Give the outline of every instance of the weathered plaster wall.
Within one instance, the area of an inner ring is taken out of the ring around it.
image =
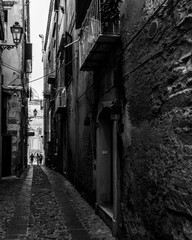
[[[0,121],[0,178],[1,180],[2,172],[2,121]],[[2,87],[0,90],[0,106],[2,106]],[[1,16],[3,12],[2,9],[3,11],[2,2],[3,1],[0,1],[0,12]],[[0,65],[0,77],[2,80],[2,69]],[[0,110],[0,119],[2,119],[2,107]],[[2,56],[0,53],[0,58],[1,60],[1,56]]]
[[[19,47],[9,50],[5,49],[2,53],[1,58],[2,56],[2,68],[3,80],[2,85],[7,87],[8,86],[16,86],[21,85],[22,71],[22,53],[23,55],[22,43],[17,46]],[[13,6],[8,7],[5,0],[4,5],[4,10],[8,10],[8,18],[6,23],[4,23],[5,32],[4,41],[2,41],[2,44],[9,44],[13,45],[13,40],[10,28],[12,26],[18,21],[21,27],[23,24],[23,8],[22,1],[18,1],[14,2]],[[19,147],[20,141],[20,119],[16,118],[14,124],[9,122],[9,116],[8,117],[7,130],[6,134],[12,135],[11,130],[16,130],[17,134],[12,136],[12,151],[11,174],[15,174],[15,166],[19,163],[20,159],[20,145]],[[17,111],[21,111],[20,106],[21,97],[20,93],[16,94],[19,96],[16,99],[14,96],[13,91],[11,91],[11,96],[8,100],[8,105],[10,104],[10,98],[13,104],[17,105]],[[6,113],[9,115],[9,105]],[[16,104],[13,102],[16,101]]]
[[[124,129],[122,136],[124,148],[121,164],[121,199],[122,229],[128,239],[178,239],[182,240],[192,239],[191,177],[192,167],[191,161],[192,153],[192,127],[191,123],[192,109],[192,87],[192,66],[191,62],[192,32],[192,4],[191,0],[157,1],[130,1],[125,3],[122,13],[123,74],[123,78],[125,90],[125,103],[123,119]],[[148,38],[149,25],[154,19],[158,20],[159,26],[156,36],[152,39]]]
[[[84,73],[79,71],[78,46],[78,41],[72,45],[73,49],[73,75],[70,83],[67,87],[67,119],[68,123],[67,130],[68,131],[67,136],[68,140],[67,144],[68,158],[68,176],[70,179],[81,192],[90,196],[90,198],[94,195],[93,182],[93,145],[91,132],[92,128],[92,113],[93,93],[91,88],[93,79],[93,73]],[[73,37],[72,41],[78,40],[79,34],[78,36],[79,31],[75,29],[75,1],[67,1],[67,8],[66,29]],[[84,125],[84,119],[86,116],[90,117],[90,125]]]
[[[94,150],[94,138],[93,134],[94,130],[93,123],[93,106],[94,98],[92,82],[93,80],[93,73],[86,73],[78,72],[76,89],[74,83],[71,84],[70,89],[70,96],[68,106],[69,106],[68,110],[69,132],[70,139],[69,142],[70,150],[69,148],[70,156],[69,168],[70,176],[71,180],[75,183],[75,185],[84,196],[87,196],[88,201],[92,202],[95,194],[93,174]],[[83,122],[88,118],[89,122]]]
[[[2,121],[0,121],[0,178],[1,180],[2,172]],[[0,3],[0,19],[1,17],[0,21],[2,21],[3,23],[4,19],[3,21],[4,16],[3,9],[3,1],[1,0]],[[0,106],[2,106],[2,87],[0,90]],[[0,77],[2,80],[2,69],[0,64]],[[0,109],[0,119],[2,119],[2,109]],[[2,55],[1,53],[0,56],[0,60],[2,56]],[[3,32],[4,34],[4,31]]]
[[[19,44],[18,47],[10,50],[5,50],[2,54],[2,60],[4,64],[8,64],[17,70],[14,71],[8,67],[2,66],[2,70],[4,77],[4,85],[19,85],[21,81],[20,77],[20,73],[22,68],[22,44]],[[4,39],[5,44],[9,44],[14,45],[13,40],[10,28],[12,26],[16,23],[14,22],[19,22],[20,26],[24,25],[23,24],[22,13],[23,8],[22,5],[22,1],[18,1],[14,3],[14,4],[11,8],[5,6],[4,9],[9,11],[8,12],[8,19],[6,24],[5,22],[5,41]]]
[[[84,80],[88,80],[82,84],[82,79],[80,79],[80,85],[84,87],[81,90],[78,95],[79,96],[77,104],[78,104],[78,118],[79,116],[78,127],[79,136],[78,143],[78,156],[77,181],[81,189],[89,198],[90,202],[94,202],[95,193],[93,173],[95,168],[93,167],[95,158],[95,147],[94,130],[95,128],[93,114],[93,108],[94,96],[92,84],[89,82],[92,82],[92,75],[88,75]]]

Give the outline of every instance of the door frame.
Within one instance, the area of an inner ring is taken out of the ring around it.
[[[12,172],[12,136],[10,135],[3,135],[2,138],[2,177],[11,176]]]
[[[112,114],[111,107],[102,107],[97,116],[96,143],[97,141],[96,160],[96,211],[105,222],[112,230],[114,237],[117,233],[117,229],[119,216],[119,200],[120,192],[119,185],[120,187],[119,180],[119,165],[118,160],[117,137],[117,126],[118,114]],[[113,200],[112,204],[112,208],[109,212],[109,209],[105,208],[105,197],[108,198],[109,192],[106,185],[109,180],[110,176],[106,171],[109,166],[111,167],[112,177],[111,175],[112,181],[112,191],[113,195],[112,200]],[[107,138],[105,135],[109,130],[110,125],[111,132]],[[110,140],[108,139],[111,138],[111,150],[110,147],[110,143],[105,142]],[[112,161],[110,166],[109,161],[110,157]],[[108,163],[105,163],[107,159]],[[104,195],[106,190],[106,196]]]

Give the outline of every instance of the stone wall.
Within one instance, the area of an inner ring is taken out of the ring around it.
[[[192,65],[191,61],[192,33],[192,4],[191,0],[157,1],[141,1],[127,1],[122,12],[122,39],[123,49],[122,53],[123,65],[123,81],[125,89],[125,99],[124,112],[122,120],[124,130],[121,135],[123,142],[123,152],[121,162],[121,232],[119,236],[131,239],[175,239],[192,239],[192,207],[191,203],[192,197],[191,177],[192,167],[191,161],[192,155],[192,127],[191,123],[192,115]],[[148,33],[150,25],[154,19],[158,22],[157,33],[153,38],[149,38]]]

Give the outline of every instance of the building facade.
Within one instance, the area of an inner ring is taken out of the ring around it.
[[[0,45],[2,57],[2,78],[1,82],[2,94],[2,116],[1,120],[2,126],[2,168],[1,170],[2,176],[9,176],[15,174],[15,169],[19,167],[22,171],[27,165],[27,144],[28,112],[27,102],[29,94],[29,86],[28,88],[29,77],[31,70],[32,50],[30,40],[30,27],[29,4],[29,0],[20,0],[18,1],[3,1],[4,17],[4,38],[1,42]],[[22,36],[21,37],[20,42],[13,42],[13,37],[10,28],[14,26],[21,27]]]
[[[188,0],[125,0],[121,1],[115,0],[70,0],[51,0],[44,49],[45,87],[44,91],[45,103],[45,145],[46,163],[66,176],[95,208],[99,216],[104,220],[119,239],[144,239],[148,240],[171,239],[191,239],[192,226],[191,215],[191,104],[191,15],[192,3]]]
[[[3,1],[1,0],[0,3],[0,17],[1,15],[0,20],[0,40],[3,40],[4,38],[4,29],[3,24],[4,26],[4,16],[3,5]],[[1,122],[2,116],[2,111],[0,107],[0,179],[1,179],[2,173],[2,120]],[[0,105],[1,107],[2,101],[2,90],[0,87]],[[0,79],[2,79],[2,67],[0,63]],[[1,53],[0,56],[0,60],[2,56],[2,55]]]

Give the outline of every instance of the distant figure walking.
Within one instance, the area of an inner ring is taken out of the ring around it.
[[[33,152],[30,156],[30,161],[31,165],[33,165],[34,157]]]
[[[42,165],[42,162],[43,158],[42,154],[39,155],[40,165]]]
[[[37,165],[39,165],[40,155],[37,153],[36,155]]]

